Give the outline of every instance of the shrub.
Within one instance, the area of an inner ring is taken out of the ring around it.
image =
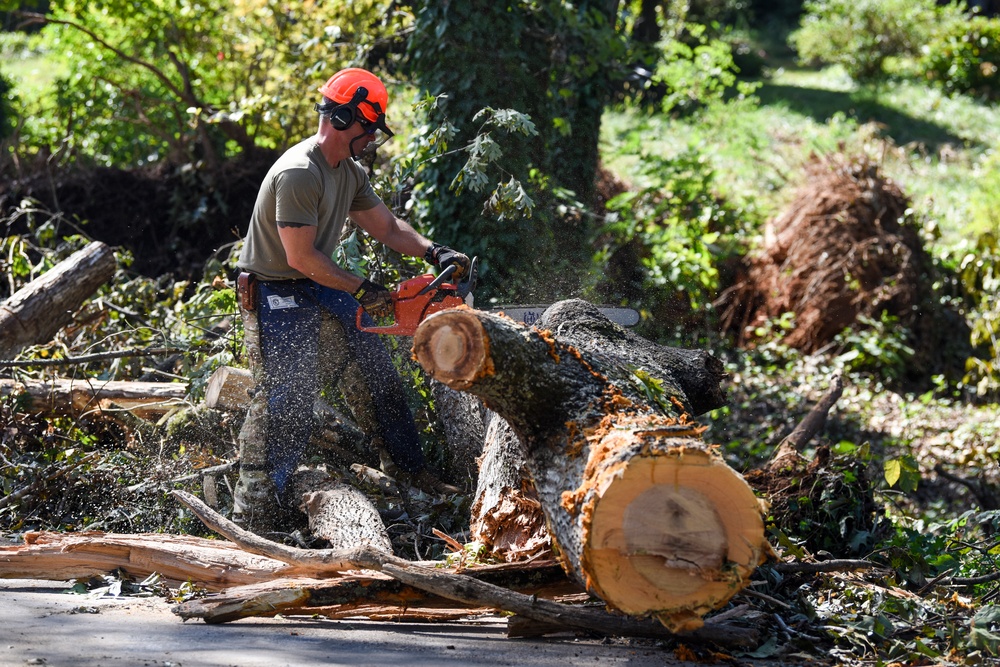
[[[592,275],[600,276],[600,283],[595,287],[602,297],[613,302],[625,301],[642,310],[651,322],[664,326],[690,323],[691,313],[710,313],[720,285],[720,266],[741,253],[742,237],[753,225],[741,219],[746,214],[713,193],[715,175],[702,155],[691,149],[671,158],[643,155],[644,175],[650,179],[648,186],[616,196],[607,203],[609,214],[600,236]],[[648,332],[655,337],[662,331]]]
[[[987,231],[978,238],[975,250],[965,255],[960,268],[960,276],[965,288],[976,304],[970,320],[972,328],[971,343],[981,351],[979,356],[969,358],[966,365],[967,373],[963,381],[980,397],[994,399],[1000,395],[1000,242],[996,233]]]
[[[923,55],[921,65],[927,79],[952,94],[966,94],[983,96],[992,99],[1000,98],[1000,19],[977,16],[967,20],[943,21],[941,31],[922,49]]]
[[[879,80],[886,76],[885,64],[889,58],[919,57],[921,46],[926,43],[938,19],[938,11],[933,0],[810,0],[803,5],[806,11],[800,28],[792,34],[791,41],[802,60],[842,65],[854,80],[864,82]]]

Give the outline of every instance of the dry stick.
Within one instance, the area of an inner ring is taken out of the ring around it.
[[[801,453],[804,448],[817,432],[822,429],[830,410],[842,395],[844,387],[841,375],[835,375],[832,380],[830,388],[826,395],[816,404],[792,432],[778,446],[776,453],[789,448]]]
[[[813,563],[795,562],[783,562],[775,564],[773,568],[776,572],[787,573],[809,573],[838,572],[869,569],[879,569],[883,566],[864,560],[842,559],[831,560]]]
[[[567,629],[584,630],[602,635],[643,637],[665,639],[678,637],[658,622],[611,614],[603,610],[567,605],[519,593],[466,576],[433,570],[366,546],[345,550],[314,550],[291,547],[269,541],[239,527],[215,512],[192,494],[175,489],[172,494],[186,506],[209,528],[227,538],[246,551],[294,565],[314,569],[310,574],[317,577],[357,569],[381,571],[413,587],[452,600],[477,606],[487,606],[518,614],[539,622],[555,624]],[[755,644],[757,633],[741,628],[709,624],[685,636],[685,640],[703,641],[731,647],[745,647]]]
[[[0,368],[7,367],[54,366],[80,364],[126,357],[150,356],[179,353],[185,351],[177,348],[151,348],[147,349],[137,349],[117,351],[113,351],[55,359],[9,360],[0,360]]]

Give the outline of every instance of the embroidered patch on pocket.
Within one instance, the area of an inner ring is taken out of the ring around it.
[[[294,308],[299,307],[295,300],[294,296],[283,297],[278,295],[269,295],[266,299],[271,310]]]

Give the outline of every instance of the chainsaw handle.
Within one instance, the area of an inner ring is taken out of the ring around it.
[[[418,292],[418,295],[422,295],[432,290],[435,290],[449,278],[459,267],[455,264],[451,264],[446,268],[431,282]]]

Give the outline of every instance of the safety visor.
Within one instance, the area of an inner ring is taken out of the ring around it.
[[[358,123],[366,133],[375,137],[375,141],[379,146],[395,135],[387,126],[385,122],[385,114],[382,112],[379,104],[371,102],[366,99],[360,102],[360,104],[366,104],[374,110],[376,115],[376,121],[369,120],[362,111],[356,104],[356,119]]]

